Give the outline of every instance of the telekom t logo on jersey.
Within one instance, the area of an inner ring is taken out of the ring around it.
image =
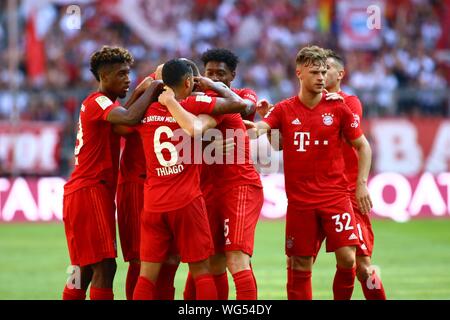
[[[294,137],[294,145],[300,147],[295,151],[302,152],[306,152],[305,146],[309,146],[311,144],[310,137],[310,132],[295,132]],[[318,140],[314,140],[314,145],[318,146],[319,144],[320,146],[320,141]],[[328,140],[324,140],[322,145],[328,145]]]

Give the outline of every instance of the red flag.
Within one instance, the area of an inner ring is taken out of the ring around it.
[[[32,83],[35,83],[44,77],[45,71],[45,48],[44,39],[40,39],[37,33],[36,22],[35,23],[36,18],[34,13],[30,13],[27,19],[26,28],[26,65],[28,77],[31,79]]]

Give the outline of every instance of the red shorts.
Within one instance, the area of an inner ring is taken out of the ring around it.
[[[186,263],[202,261],[210,257],[213,253],[213,246],[204,199],[201,195],[195,199],[186,206],[176,210],[168,212],[155,212],[143,211],[141,218],[141,239],[140,254],[141,260],[146,262],[163,263],[173,252],[173,244],[174,242],[181,258],[181,261]]]
[[[288,205],[286,220],[286,231],[285,248],[287,256],[316,256],[321,243],[324,237],[326,237],[326,252],[333,252],[342,247],[347,246],[359,246],[358,230],[357,229],[355,216],[353,212],[351,203],[347,198],[340,203],[334,206],[325,208],[304,210],[292,205]]]
[[[356,198],[355,200],[353,196],[352,201],[353,208],[355,215],[357,227],[360,244],[357,248],[356,253],[357,256],[370,256],[371,258],[374,244],[374,235],[370,219],[368,214],[364,215],[361,213],[356,202]]]
[[[225,251],[242,251],[252,257],[254,245],[254,238],[256,226],[264,201],[263,188],[251,185],[242,185],[229,190],[225,193],[221,193],[214,198],[208,199],[207,206],[208,215],[211,228],[211,233],[214,243],[215,253],[222,253]]]
[[[117,258],[116,245],[115,212],[115,205],[114,200],[110,192],[105,185],[97,185],[86,187],[64,196],[63,203],[63,218],[70,257],[72,265],[84,266],[96,263],[108,258]]]
[[[124,261],[139,260],[140,238],[140,219],[143,206],[143,184],[135,182],[126,182],[118,185],[117,194],[117,212],[119,235]]]

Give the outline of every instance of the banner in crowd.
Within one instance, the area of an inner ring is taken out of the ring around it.
[[[413,178],[407,178],[403,175],[396,173],[390,173],[386,172],[375,175],[370,178],[368,186],[374,205],[372,217],[377,218],[388,218],[401,222],[416,218],[450,218],[450,173],[442,173],[434,175],[427,172]],[[24,178],[20,177],[15,179],[0,178],[0,223],[15,222],[35,222],[58,221],[62,220],[62,207],[64,179],[59,177],[33,178]],[[261,219],[280,219],[285,217],[287,202],[285,194],[283,174],[262,175],[265,197],[265,201],[261,215]]]
[[[344,50],[365,49],[371,49],[375,50],[380,48],[382,41],[381,29],[384,21],[385,4],[383,0],[364,0],[358,1],[346,0],[342,0],[337,2],[336,16],[339,30],[338,35],[339,44]]]
[[[17,125],[7,122],[0,121],[0,173],[10,173],[18,175],[22,174],[45,175],[59,174],[60,146],[62,139],[62,127],[59,123],[36,122],[21,122]]]

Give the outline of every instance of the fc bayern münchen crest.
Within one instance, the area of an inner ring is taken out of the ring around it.
[[[286,241],[286,246],[288,249],[292,249],[294,245],[294,239],[293,237],[289,237]]]
[[[333,119],[334,115],[329,113],[326,113],[322,115],[323,119],[323,123],[327,126],[328,126],[332,125],[333,121]]]

